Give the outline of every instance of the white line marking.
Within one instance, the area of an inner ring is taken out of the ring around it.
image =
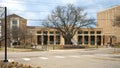
[[[60,56],[53,56],[56,58],[64,58],[66,57]]]
[[[26,61],[32,60],[29,58],[21,58]]]
[[[45,60],[49,58],[44,57],[39,57],[40,59],[44,59]]]

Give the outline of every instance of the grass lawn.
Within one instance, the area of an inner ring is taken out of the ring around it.
[[[32,48],[7,48],[7,51],[10,52],[30,52],[37,51],[41,51],[43,50]],[[3,51],[5,51],[4,48],[0,48],[1,53]]]
[[[18,47],[12,48],[14,47],[10,48],[8,48],[6,49],[10,52],[29,52],[36,51],[40,51],[53,50],[57,50],[68,49],[78,49],[91,48],[97,48],[97,46],[91,45],[92,46],[84,45],[80,45],[78,46],[82,46],[77,48],[77,46],[74,47],[74,45],[72,48],[68,48],[70,47],[68,45],[66,49],[64,46],[60,45],[39,45],[38,47],[34,48],[33,48],[29,46],[30,47],[24,47],[26,48],[22,47]],[[4,47],[2,47],[1,49],[0,47],[0,51],[4,51]],[[98,46],[98,48],[102,48],[104,46]],[[85,48],[80,48],[83,47]]]

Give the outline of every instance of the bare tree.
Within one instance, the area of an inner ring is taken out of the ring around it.
[[[18,44],[20,44],[20,41],[24,46],[26,42],[27,41],[25,41],[27,37],[27,35],[26,30],[22,27],[18,27],[18,30],[17,27],[15,31],[15,28],[13,32],[12,31],[12,36],[13,40],[17,41]]]
[[[43,25],[47,27],[54,28],[61,32],[62,35],[65,41],[65,44],[71,44],[71,40],[79,28],[80,29],[82,27],[86,27],[87,25],[87,27],[96,22],[94,22],[94,19],[90,18],[89,20],[87,17],[87,13],[85,12],[84,11],[81,7],[77,7],[73,5],[70,4],[66,6],[57,6],[55,9],[55,11],[54,9],[50,15],[49,14],[47,20],[43,22]]]

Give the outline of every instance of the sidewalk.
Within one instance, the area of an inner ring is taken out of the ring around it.
[[[106,60],[119,61],[120,61],[120,54],[115,55],[117,54],[96,54],[95,57],[97,59]]]

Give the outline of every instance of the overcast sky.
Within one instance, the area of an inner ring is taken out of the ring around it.
[[[49,13],[50,15],[50,13],[56,6],[61,5],[63,6],[69,4],[74,4],[75,6],[79,6],[84,8],[84,9],[88,14],[89,17],[94,17],[96,20],[96,16],[97,12],[108,8],[113,6],[120,5],[120,0],[0,0],[0,6],[4,7],[5,5],[8,9],[8,14],[12,14],[14,13],[26,19],[28,19],[27,22],[28,20],[27,25],[30,26],[39,26],[41,25],[41,21],[39,20],[42,20],[46,18]]]

